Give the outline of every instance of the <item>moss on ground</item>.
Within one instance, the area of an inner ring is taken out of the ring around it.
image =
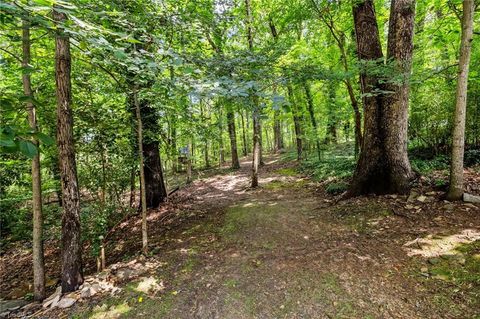
[[[420,279],[428,287],[431,292],[433,301],[436,306],[451,317],[474,318],[480,318],[478,313],[475,314],[475,309],[480,309],[480,241],[478,240],[469,244],[463,244],[456,249],[458,254],[452,255],[447,255],[436,258],[429,259],[426,266],[419,263],[415,266],[416,271],[415,276]]]

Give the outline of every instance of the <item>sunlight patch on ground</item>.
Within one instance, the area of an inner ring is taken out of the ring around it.
[[[130,307],[126,302],[121,304],[112,306],[110,308],[105,304],[101,305],[103,306],[98,306],[94,308],[94,314],[89,318],[94,319],[107,319],[118,318],[123,314],[128,313],[126,312],[130,311]]]
[[[436,238],[433,235],[429,235],[425,238],[418,238],[403,245],[408,248],[407,249],[408,256],[413,256],[418,255],[427,258],[438,257],[444,255],[455,255],[459,253],[456,249],[461,245],[470,243],[480,239],[480,230],[466,229],[459,233],[453,235]]]
[[[145,277],[140,279],[142,280],[138,283],[138,285],[135,289],[136,291],[146,293],[155,293],[164,289],[164,285],[162,281],[158,282],[158,280],[151,276],[149,277]]]

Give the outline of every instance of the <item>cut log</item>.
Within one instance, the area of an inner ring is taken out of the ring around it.
[[[480,196],[472,195],[473,194],[464,193],[463,196],[463,200],[464,202],[473,203],[480,203]]]

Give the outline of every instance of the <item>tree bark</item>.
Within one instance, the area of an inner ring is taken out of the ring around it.
[[[274,114],[274,152],[276,153],[282,150],[284,146],[283,144],[282,127],[280,119],[280,111],[275,109]]]
[[[163,202],[166,200],[167,196],[162,165],[159,148],[159,141],[155,138],[156,134],[155,133],[158,129],[157,118],[158,116],[154,109],[149,106],[147,101],[139,101],[143,127],[144,132],[150,133],[143,139],[143,149],[144,165],[146,197],[147,208],[156,208]],[[138,98],[138,91],[137,93],[137,100]]]
[[[45,275],[44,262],[43,239],[43,225],[42,202],[40,155],[36,154],[32,160],[32,165],[31,169],[32,175],[32,199],[33,221],[32,257],[34,281],[33,290],[35,301],[42,301],[45,297]],[[28,112],[28,119],[30,127],[34,133],[38,131],[35,106],[32,101],[33,97],[30,74],[27,69],[30,65],[30,23],[26,20],[22,20],[22,47],[23,51],[22,60],[22,66],[24,69],[22,76],[24,95],[30,98],[26,103],[26,107]],[[38,141],[32,138],[32,142],[38,149]]]
[[[326,143],[330,143],[337,144],[337,129],[338,121],[336,105],[336,94],[337,84],[334,80],[330,80],[327,84],[327,97],[328,95],[327,103],[327,107],[328,115],[327,122]]]
[[[192,143],[189,143],[188,147],[187,158],[187,184],[191,183],[192,181],[192,162],[193,148]]]
[[[454,123],[452,141],[452,147],[449,190],[447,194],[447,199],[452,200],[458,200],[462,199],[464,188],[464,180],[463,168],[465,140],[465,126],[468,80],[469,68],[471,53],[471,49],[473,37],[473,25],[474,9],[475,5],[473,0],[463,0],[463,15],[461,24],[462,28],[460,54],[456,94],[456,103],[454,119]]]
[[[352,196],[371,193],[381,194],[390,193],[408,193],[410,189],[410,182],[413,176],[407,154],[407,138],[409,85],[408,80],[410,73],[413,48],[414,6],[415,0],[392,0],[388,41],[388,58],[394,63],[395,73],[404,75],[401,83],[381,84],[379,77],[371,74],[363,69],[360,76],[360,81],[365,112],[364,119],[364,135],[362,148],[354,176],[347,195]],[[381,68],[383,57],[378,30],[373,0],[366,0],[354,5],[353,10],[358,58],[362,61],[369,61]],[[377,90],[394,92],[387,95],[377,94]]]
[[[276,153],[283,149],[284,145],[283,144],[283,139],[281,126],[280,113],[280,109],[276,109],[274,112],[274,152]],[[278,33],[275,25],[271,17],[269,20],[269,25],[272,36],[275,42],[276,43],[278,39]],[[276,86],[275,84],[273,91],[274,89],[274,94],[276,94]]]
[[[256,94],[256,92],[251,93],[251,97],[253,104],[253,148],[252,171],[252,176],[251,187],[258,187],[258,170],[259,166],[263,164],[262,161],[261,138],[261,130],[260,107],[259,98]],[[247,35],[248,47],[250,52],[253,53],[253,44],[252,21],[251,8],[250,4],[250,0],[245,0],[246,19]]]
[[[223,121],[223,113],[221,108],[220,107],[219,112],[218,126],[219,132],[219,167],[221,167],[224,163],[225,165],[225,154],[223,136],[223,126],[224,128]]]
[[[227,116],[228,128],[230,140],[231,151],[231,155],[232,159],[231,166],[233,169],[237,169],[241,167],[240,166],[238,155],[235,124],[235,115],[233,111],[234,110],[227,110]]]
[[[80,203],[73,135],[73,119],[71,107],[71,80],[70,76],[71,70],[70,42],[61,25],[67,18],[66,14],[53,9],[53,17],[59,27],[55,37],[55,71],[56,87],[57,109],[57,144],[59,155],[59,162],[62,190],[62,204],[63,208],[62,221],[62,292],[64,293],[76,290],[83,282],[81,231],[80,216]]]
[[[346,79],[345,82],[350,99],[352,107],[354,111],[355,127],[355,156],[359,156],[358,155],[361,149],[363,138],[362,134],[361,125],[362,117],[359,108],[358,102],[355,96],[355,95],[352,84],[350,80],[351,79]]]
[[[318,127],[315,116],[314,109],[313,99],[310,88],[309,84],[305,81],[303,84],[304,87],[307,104],[308,111],[313,129],[315,137],[316,146],[318,158],[320,161],[321,157],[321,153],[320,142],[318,135]]]
[[[293,93],[293,89],[291,84],[287,84],[287,92],[288,94],[291,107],[291,110],[293,118],[294,126],[296,141],[297,157],[297,161],[301,161],[303,157],[303,141],[302,139],[303,137],[301,121],[301,117],[299,113],[298,107],[296,103],[295,98]]]
[[[260,165],[261,153],[260,134],[261,136],[260,113],[258,110],[259,105],[257,96],[253,96],[254,103],[253,120],[253,149],[252,172],[252,176],[251,187],[254,188],[258,186],[258,169]]]
[[[243,143],[242,148],[243,152],[243,156],[247,156],[248,154],[248,152],[247,147],[248,149],[246,134],[245,122],[243,112],[244,111],[240,110],[241,121],[242,125],[242,139]]]
[[[148,251],[148,240],[147,217],[147,198],[146,194],[147,192],[147,188],[144,159],[145,150],[144,150],[143,127],[141,111],[141,107],[138,98],[138,90],[136,86],[133,89],[133,97],[137,122],[137,134],[139,151],[140,167],[140,190],[141,200],[142,222],[142,251],[145,255]]]

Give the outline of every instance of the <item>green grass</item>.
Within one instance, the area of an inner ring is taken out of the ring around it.
[[[265,185],[264,187],[269,190],[278,190],[288,188],[286,189],[300,188],[308,184],[308,181],[306,180],[286,181],[274,180]]]

